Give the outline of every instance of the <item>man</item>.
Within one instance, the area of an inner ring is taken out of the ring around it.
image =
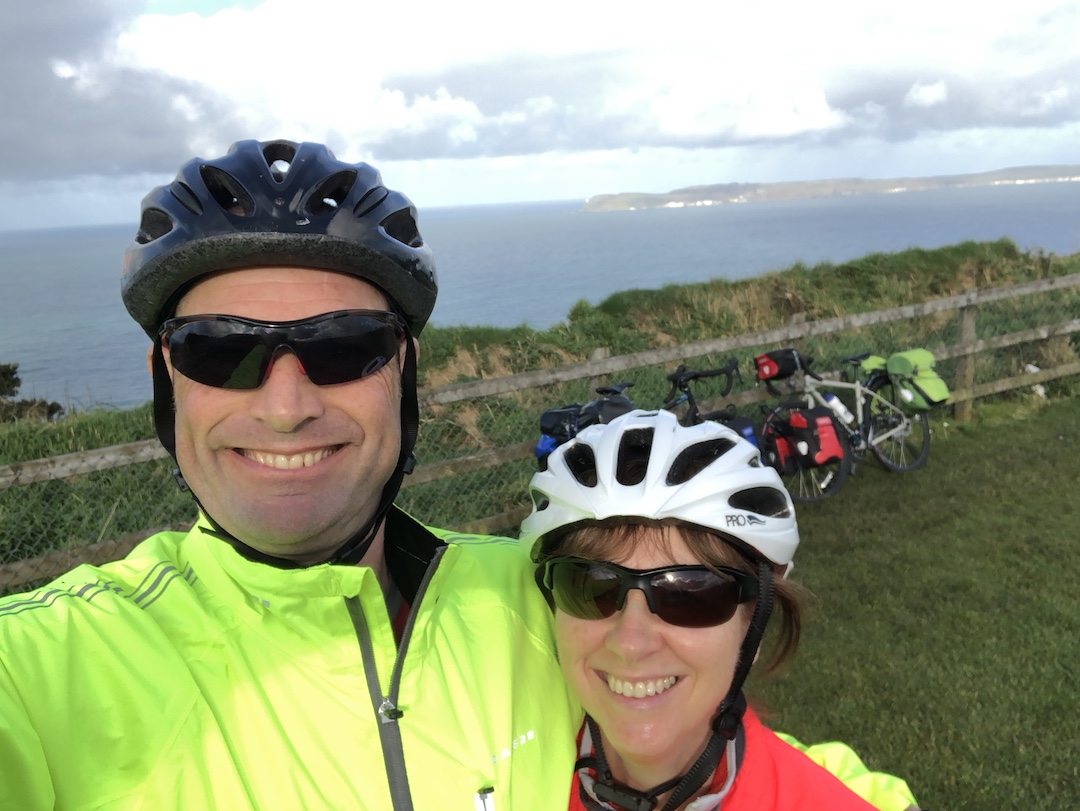
[[[201,510],[191,533],[160,533],[114,564],[79,567],[46,588],[0,601],[0,809],[82,809],[542,809],[564,807],[579,712],[563,688],[551,641],[547,606],[533,585],[527,553],[516,542],[426,528],[391,505],[409,464],[417,428],[416,341],[434,306],[437,287],[432,255],[416,229],[415,210],[405,197],[384,188],[374,168],[338,162],[321,144],[244,141],[219,160],[188,162],[171,185],[153,190],[143,201],[140,229],[125,258],[122,289],[125,306],[150,337],[156,429]]]

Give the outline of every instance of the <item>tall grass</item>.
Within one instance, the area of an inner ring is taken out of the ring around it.
[[[573,360],[585,360],[597,346],[610,347],[615,355],[781,326],[797,316],[812,320],[881,309],[954,295],[969,289],[1001,286],[1080,272],[1080,254],[1065,257],[1021,252],[1008,238],[993,242],[968,242],[931,250],[914,248],[899,252],[872,254],[839,266],[828,262],[809,267],[799,262],[790,268],[754,278],[731,281],[721,279],[686,285],[670,285],[654,290],[629,290],[616,293],[595,306],[582,301],[574,306],[564,322],[544,331],[482,327],[428,328],[421,343],[422,382],[429,385],[558,365]],[[889,335],[899,331],[902,339],[925,332],[920,324],[908,329],[894,324]]]

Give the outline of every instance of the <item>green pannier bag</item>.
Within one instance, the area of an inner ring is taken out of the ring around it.
[[[944,403],[949,399],[950,393],[947,385],[934,369],[935,360],[931,352],[925,349],[914,349],[892,354],[886,362],[886,371],[898,381],[900,396],[906,407],[920,411],[927,410]]]
[[[861,362],[860,367],[862,373],[867,374],[873,371],[886,369],[886,358],[876,355],[870,355]]]

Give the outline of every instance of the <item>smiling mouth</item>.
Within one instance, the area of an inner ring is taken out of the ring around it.
[[[669,689],[677,683],[679,677],[671,676],[660,679],[652,679],[644,681],[622,680],[608,674],[607,683],[610,690],[615,693],[630,698],[643,698],[658,695]]]
[[[288,470],[308,468],[337,452],[341,446],[336,446],[307,452],[288,455],[270,453],[256,450],[239,448],[235,450],[246,458],[261,465],[275,469]]]

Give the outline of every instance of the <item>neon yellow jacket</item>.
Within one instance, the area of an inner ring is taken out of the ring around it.
[[[806,746],[791,735],[776,733],[778,737],[805,754],[816,763],[835,775],[850,789],[881,811],[919,811],[913,794],[904,780],[886,773],[870,771],[856,753],[848,745],[838,742],[829,742]]]
[[[328,565],[286,570],[250,561],[197,527],[189,533],[160,533],[141,544],[125,560],[98,567],[81,566],[44,589],[0,600],[0,809],[16,811],[95,809],[289,809],[524,811],[565,807],[580,712],[564,688],[550,635],[550,610],[533,583],[528,553],[512,540],[428,530],[394,511],[387,528],[387,562],[413,609],[398,653],[381,589],[371,569]]]

